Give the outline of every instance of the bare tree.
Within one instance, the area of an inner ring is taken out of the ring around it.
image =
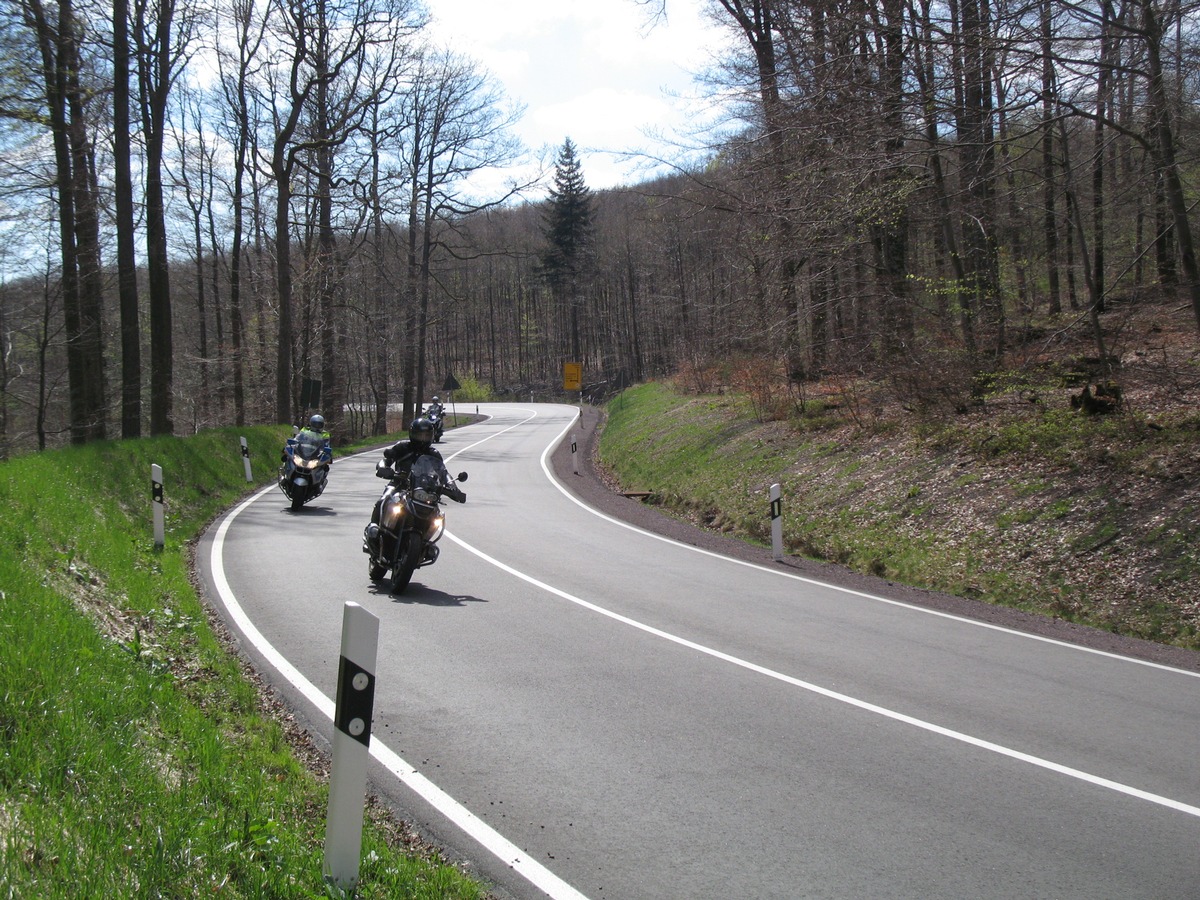
[[[228,274],[230,341],[228,356],[230,362],[235,425],[246,425],[243,283],[245,253],[246,197],[246,180],[253,177],[251,146],[252,138],[252,97],[251,84],[258,66],[266,64],[260,58],[269,20],[252,0],[230,0],[226,15],[232,40],[219,43],[216,56],[220,75],[220,91],[225,110],[221,129],[232,148],[230,198],[231,235],[229,246]]]
[[[129,0],[113,0],[113,150],[118,282],[122,371],[121,410],[122,438],[135,438],[141,436],[142,414],[141,389],[142,367],[135,224],[130,137],[130,75]]]
[[[490,166],[505,165],[515,154],[516,146],[506,133],[520,111],[503,109],[503,96],[487,74],[469,60],[448,52],[434,51],[422,58],[406,96],[407,117],[410,123],[406,169],[410,189],[408,227],[407,281],[409,312],[409,334],[415,337],[415,351],[406,361],[404,412],[406,420],[425,395],[426,347],[435,277],[434,254],[457,218],[497,206],[528,186],[511,184],[502,196],[480,201],[467,194],[466,181],[471,175]]]
[[[70,0],[60,0],[54,18],[40,0],[22,0],[21,10],[39,48],[46,116],[53,137],[55,160],[55,186],[58,198],[62,288],[69,384],[71,440],[77,444],[105,437],[106,394],[103,361],[102,295],[96,175],[93,166],[93,144],[88,119],[88,92],[84,84],[83,26]]]
[[[176,80],[186,64],[197,19],[197,9],[173,0],[133,0],[133,39],[136,53],[142,132],[145,150],[144,173],[145,219],[150,320],[150,397],[152,434],[173,434],[174,371],[173,328],[164,173],[164,154],[170,98]]]
[[[294,339],[290,212],[292,197],[292,180],[307,154],[344,142],[352,130],[356,129],[374,97],[353,93],[364,68],[368,46],[402,43],[403,35],[416,26],[414,11],[405,0],[378,3],[368,0],[277,0],[288,61],[284,70],[273,73],[274,134],[268,166],[276,188],[275,237],[278,318],[279,322],[276,373],[276,419],[282,423],[293,420],[293,365]],[[350,91],[351,100],[335,124],[319,101],[334,83]],[[301,128],[306,116],[334,129],[305,135]]]

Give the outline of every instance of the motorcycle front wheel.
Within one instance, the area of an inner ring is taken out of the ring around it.
[[[393,570],[392,581],[392,590],[394,594],[403,592],[407,587],[415,570],[419,564],[422,552],[422,541],[417,535],[410,533],[403,537],[397,564]]]

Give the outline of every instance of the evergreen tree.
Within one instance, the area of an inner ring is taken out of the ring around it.
[[[573,142],[567,137],[556,158],[554,181],[544,219],[546,244],[542,257],[542,272],[550,287],[558,310],[567,313],[570,338],[569,350],[573,361],[581,361],[581,347],[579,313],[582,278],[587,269],[592,223],[592,195],[585,183],[581,166]]]

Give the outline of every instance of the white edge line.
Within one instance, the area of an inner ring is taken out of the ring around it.
[[[960,732],[813,684],[667,632],[584,600],[536,579],[488,555],[447,531],[445,536],[482,560],[548,593],[651,635],[742,668],[841,703],[915,727],[931,733],[1104,788],[1200,818],[1200,808],[1098,776]]]
[[[606,521],[648,537],[697,553],[763,572],[865,599],[909,610],[1060,647],[1195,678],[1200,678],[1200,672],[1180,668],[1030,633],[852,589],[703,549],[641,528],[610,516],[591,506],[576,496],[555,477],[547,462],[549,456],[570,429],[570,425],[551,443],[542,456],[542,468],[548,479],[563,495],[586,511]]]
[[[592,603],[532,577],[490,556],[447,531],[445,536],[482,560],[550,594],[656,637],[832,700],[1002,756],[1195,817],[1200,818],[1200,808],[954,730],[807,682],[659,629]],[[918,607],[842,588],[723,556],[668,539],[612,518],[584,504],[568,492],[552,475],[545,461],[573,424],[572,422],[547,448],[542,457],[542,467],[550,481],[563,493],[583,508],[609,521],[639,533],[707,555],[812,584],[834,588],[850,594],[922,612],[934,612]],[[1019,636],[1029,636],[1021,632],[942,613],[935,613],[946,618],[990,628]],[[1184,670],[1150,664],[1167,671],[1188,673]],[[1075,645],[1057,641],[1047,642],[1074,649]],[[1129,658],[1115,654],[1099,653],[1123,661]]]
[[[639,623],[544,584],[492,558],[448,532],[446,536],[476,556],[505,571],[552,594],[656,636],[809,691],[974,746],[1200,818],[1198,808],[963,734],[814,685]],[[398,779],[509,868],[556,900],[587,900],[586,896],[541,865],[448,795],[380,741],[372,742],[370,754]],[[273,483],[242,502],[223,519],[213,539],[210,564],[215,590],[232,621],[269,664],[332,723],[335,711],[335,703],[324,695],[261,634],[237,601],[223,569],[223,540],[229,528],[238,515],[253,502],[275,489]],[[1187,675],[1195,673],[1041,637],[849,589],[731,558],[663,537],[603,514],[571,494],[553,475],[545,460],[574,424],[574,418],[544,451],[540,463],[550,482],[571,501],[600,518],[643,535],[702,554],[856,596],[999,631]],[[450,459],[510,429],[506,429],[451,454]]]
[[[403,783],[501,862],[554,900],[587,900],[586,896],[539,863],[464,807],[389,748],[376,739],[370,743],[370,754]],[[252,503],[276,488],[271,484],[242,502],[224,518],[214,536],[210,558],[210,565],[215,589],[231,620],[271,666],[311,703],[332,724],[335,712],[335,703],[323,694],[262,635],[239,604],[225,576],[223,565],[223,545],[225,536],[235,518]]]

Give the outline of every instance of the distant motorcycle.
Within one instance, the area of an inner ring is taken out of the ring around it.
[[[321,495],[327,485],[329,468],[332,461],[332,451],[327,441],[312,432],[302,431],[296,436],[287,440],[283,452],[283,463],[279,470],[279,488],[291,500],[291,510],[299,510],[306,503]]]
[[[444,407],[439,404],[431,404],[427,409],[423,415],[433,423],[434,429],[434,434],[433,439],[435,443],[442,441],[444,429]]]
[[[366,527],[364,549],[369,555],[369,578],[378,585],[391,569],[392,593],[401,593],[406,589],[416,569],[436,563],[440,552],[437,543],[444,531],[444,515],[440,508],[443,495],[464,503],[465,495],[449,477],[437,455],[426,454],[416,457],[408,471],[396,471],[383,463],[377,464],[376,475],[391,481],[379,501],[379,519]],[[461,471],[456,480],[465,482],[469,475]]]

